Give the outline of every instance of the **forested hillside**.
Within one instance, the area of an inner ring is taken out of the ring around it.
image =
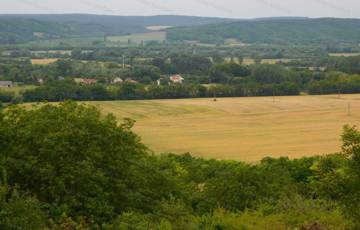
[[[32,19],[10,18],[0,18],[0,44],[7,44],[20,43],[41,38],[45,39],[58,37],[66,35],[69,36],[75,32],[68,26],[54,22],[41,21]]]
[[[208,18],[184,16],[111,16],[75,14],[63,15],[0,15],[0,44],[9,44],[20,43],[40,39],[71,37],[85,37],[111,35],[121,35],[145,32],[150,31],[146,28],[149,26],[188,26],[229,21],[228,19],[214,18]]]
[[[274,43],[278,44],[295,43],[301,44],[322,43],[342,43],[340,42],[356,43],[360,43],[360,20],[356,19],[337,19],[333,18],[313,19],[304,19],[300,18],[290,19],[276,19],[250,20],[245,20],[234,22],[209,25],[205,25],[193,27],[185,27],[168,29],[168,39],[174,41],[184,40],[197,41],[204,43],[224,43],[225,39],[237,39],[244,43]]]

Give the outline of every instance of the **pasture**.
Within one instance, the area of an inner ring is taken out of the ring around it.
[[[344,124],[360,125],[360,94],[356,95],[341,95],[340,99],[337,95],[317,96],[296,96],[276,97],[274,102],[272,97],[226,98],[221,98],[216,102],[210,99],[151,100],[147,101],[130,101],[90,102],[96,105],[105,113],[112,113],[119,119],[127,117],[137,120],[134,131],[142,137],[143,142],[157,153],[163,153],[167,152],[180,153],[190,152],[195,156],[209,158],[239,160],[251,162],[256,162],[267,156],[277,157],[286,156],[293,158],[331,153],[341,151],[341,140],[342,128]],[[351,115],[348,114],[348,106],[349,102]]]
[[[129,35],[119,36],[110,36],[106,38],[107,43],[108,42],[115,43],[128,44],[130,41],[130,44],[141,44],[139,43],[144,42],[155,41],[162,42],[166,40],[166,32],[156,31],[152,32],[142,33]]]
[[[360,53],[329,53],[329,56],[334,57],[347,57],[360,56]]]
[[[35,88],[38,86],[32,85],[19,85],[21,86],[16,86],[9,88],[4,88],[0,87],[0,93],[1,91],[6,92],[11,92],[18,96],[20,96],[23,91],[30,90]]]
[[[25,47],[43,48],[60,47],[85,47],[92,46],[96,43],[99,43],[104,41],[104,37],[77,37],[75,38],[61,38],[57,39],[41,40],[33,41],[23,44],[22,44],[18,46]]]
[[[159,25],[152,25],[154,26],[149,26],[145,28],[152,31],[157,31],[164,30],[170,28],[174,27],[173,26]]]

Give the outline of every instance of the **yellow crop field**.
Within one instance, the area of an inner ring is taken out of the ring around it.
[[[55,62],[59,60],[56,58],[47,58],[45,59],[31,59],[31,64],[36,65],[47,65]]]
[[[283,63],[287,63],[292,61],[295,59],[262,59],[261,62],[261,64],[277,64],[283,62]]]
[[[341,151],[341,140],[342,128],[344,124],[360,125],[360,95],[356,95],[342,95],[339,99],[338,95],[318,96],[296,96],[276,97],[274,102],[272,97],[226,98],[221,98],[216,102],[210,99],[191,99],[169,100],[96,102],[90,102],[96,105],[105,113],[113,113],[119,118],[129,117],[137,120],[134,131],[142,137],[143,142],[157,153],[163,153],[167,152],[180,153],[190,152],[195,156],[210,158],[240,160],[252,162],[256,162],[267,156],[277,157],[286,156],[293,158],[331,153]],[[348,110],[350,104],[350,115]]]
[[[250,65],[255,64],[255,60],[251,58],[243,58],[242,64],[246,65]]]

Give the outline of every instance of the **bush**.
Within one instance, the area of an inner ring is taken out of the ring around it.
[[[46,225],[46,221],[47,221],[39,203],[36,199],[27,197],[18,197],[14,196],[9,201],[2,205],[0,212],[0,229],[12,230],[21,229],[36,230],[44,228]]]

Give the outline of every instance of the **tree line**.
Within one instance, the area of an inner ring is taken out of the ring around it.
[[[259,84],[229,85],[215,85],[208,87],[198,84],[185,84],[187,85],[176,84],[159,86],[155,85],[149,86],[133,83],[123,83],[119,85],[109,87],[100,84],[88,85],[76,84],[71,81],[65,81],[61,82],[57,82],[24,91],[19,98],[4,97],[4,102],[10,102],[13,100],[28,102],[47,101],[51,102],[69,100],[85,101],[98,100],[96,101],[107,100],[162,99],[193,98],[226,97],[259,96],[290,95],[299,95],[300,92],[296,85],[290,83],[268,84],[261,85]]]
[[[49,65],[41,66],[32,65],[26,61],[15,63],[8,63],[0,65],[0,79],[29,84],[39,84],[40,80],[46,83],[35,89],[24,91],[20,96],[7,92],[0,92],[0,101],[4,102],[19,101],[60,101],[68,99],[79,100],[103,100],[136,99],[186,98],[203,97],[257,96],[290,95],[299,95],[301,92],[311,94],[354,93],[360,93],[360,72],[359,57],[331,58],[324,63],[326,70],[311,70],[307,68],[297,68],[280,65],[256,64],[248,66],[234,62],[225,62],[221,60],[214,61],[206,57],[182,55],[174,55],[170,57],[146,60],[141,64],[135,64],[126,68],[121,64],[113,62],[86,62],[67,59],[61,60]],[[90,86],[82,85],[76,85],[72,80],[77,77],[97,79],[98,83]],[[185,80],[182,85],[170,84],[168,76],[181,72]],[[135,80],[139,84],[129,84],[125,83],[118,85],[111,84],[114,78],[118,78]]]

